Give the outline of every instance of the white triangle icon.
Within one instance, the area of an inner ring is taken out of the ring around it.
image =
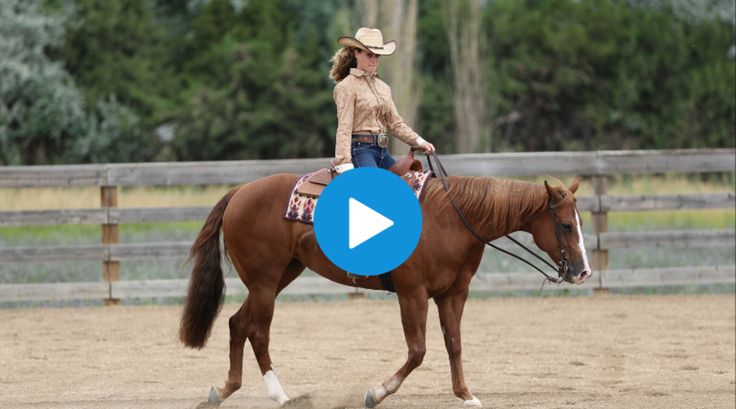
[[[393,221],[353,198],[349,198],[349,247],[351,250],[385,230],[394,225]]]

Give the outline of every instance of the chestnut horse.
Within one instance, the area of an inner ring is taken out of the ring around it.
[[[462,369],[460,324],[471,280],[477,269],[484,251],[484,243],[468,229],[450,203],[450,194],[470,225],[482,239],[493,240],[515,231],[530,232],[537,246],[564,268],[563,279],[571,283],[581,283],[592,274],[585,251],[580,219],[573,194],[578,189],[578,179],[569,188],[511,180],[461,176],[448,178],[449,194],[437,179],[429,180],[421,205],[423,216],[421,237],[414,253],[392,275],[398,299],[408,356],[403,366],[382,384],[366,391],[363,404],[371,409],[397,390],[410,373],[422,363],[426,351],[425,336],[429,298],[433,299],[437,306],[450,363],[453,392],[467,406],[482,407],[466,385]],[[269,397],[283,404],[289,400],[273,369],[269,349],[269,334],[277,295],[307,267],[332,281],[349,286],[378,290],[384,289],[378,277],[363,277],[356,281],[328,260],[317,244],[313,226],[283,219],[283,213],[298,175],[278,173],[232,189],[215,205],[191,249],[194,264],[180,328],[180,339],[188,347],[203,348],[223,300],[224,288],[219,239],[222,229],[226,252],[249,291],[240,309],[229,319],[230,337],[230,368],[223,387],[210,389],[209,402],[217,405],[241,387],[244,343],[249,339],[266,385]]]

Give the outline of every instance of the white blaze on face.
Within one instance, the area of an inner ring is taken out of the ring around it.
[[[577,210],[575,210],[576,226],[577,231],[579,239],[578,240],[578,247],[582,257],[584,265],[584,269],[589,275],[592,271],[589,264],[585,247],[584,242],[584,238],[583,233],[581,227],[581,221]]]

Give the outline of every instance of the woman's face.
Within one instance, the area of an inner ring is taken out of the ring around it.
[[[357,48],[354,52],[357,62],[357,68],[366,72],[371,73],[375,73],[378,68],[380,60],[380,55],[375,54],[368,51],[364,51]]]

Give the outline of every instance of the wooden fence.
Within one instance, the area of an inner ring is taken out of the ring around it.
[[[118,188],[124,186],[156,186],[233,184],[242,183],[279,172],[304,173],[324,167],[328,159],[291,160],[45,166],[0,167],[0,188],[95,186],[100,188],[100,208],[27,211],[0,211],[0,226],[87,224],[102,225],[102,241],[96,245],[0,247],[0,263],[9,263],[93,260],[102,262],[101,281],[80,283],[0,284],[0,302],[40,300],[103,299],[109,304],[125,298],[148,297],[179,297],[185,294],[187,280],[162,280],[120,281],[120,259],[186,258],[191,242],[119,243],[118,225],[128,223],[163,222],[205,219],[211,207],[117,208]],[[642,211],[680,209],[734,209],[736,201],[733,193],[666,195],[614,196],[607,195],[607,176],[631,174],[736,172],[736,152],[732,149],[710,150],[622,151],[520,153],[445,155],[442,160],[450,174],[510,177],[523,177],[543,175],[580,176],[593,185],[594,196],[578,198],[578,210],[592,212],[593,232],[585,236],[587,247],[591,250],[595,278],[584,284],[583,288],[607,289],[616,287],[730,283],[736,282],[734,265],[615,270],[608,270],[608,249],[631,247],[735,247],[734,227],[715,230],[608,232],[608,213],[614,211]],[[537,289],[540,283],[538,275],[530,273],[499,273],[479,272],[471,287],[474,292]],[[319,277],[300,277],[283,294],[348,294],[357,290],[335,284]],[[227,279],[228,293],[245,291],[238,279]]]

